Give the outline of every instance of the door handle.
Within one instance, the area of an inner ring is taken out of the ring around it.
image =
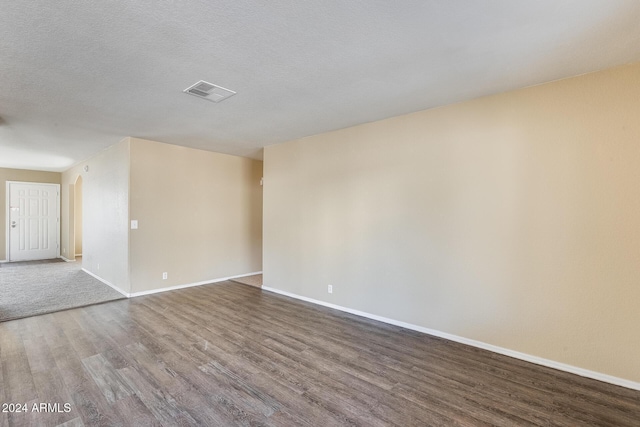
[[[17,224],[16,221],[12,221],[11,224],[11,228],[16,228]]]

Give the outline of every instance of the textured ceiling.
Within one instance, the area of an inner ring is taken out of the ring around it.
[[[419,110],[571,76],[640,60],[640,2],[633,0],[454,0],[385,1],[367,0],[269,1],[235,0],[182,2],[138,0],[89,1],[51,0],[16,1],[0,0],[0,166],[61,171],[129,135],[214,151],[259,158],[262,146]],[[202,79],[238,92],[220,105],[183,94],[182,90]]]

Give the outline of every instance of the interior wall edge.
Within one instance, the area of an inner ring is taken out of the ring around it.
[[[191,283],[172,286],[168,287],[136,292],[129,294],[129,297],[134,297],[159,293],[175,290],[217,283],[233,279],[245,277],[259,274],[263,274],[261,270],[256,272],[246,273],[238,275],[231,276],[220,278],[206,280],[198,282]]]
[[[122,289],[94,273],[93,273],[85,268],[81,268],[81,270],[96,279],[112,288],[128,298],[129,298],[131,294],[122,290]],[[69,262],[73,262],[75,261],[71,261]]]

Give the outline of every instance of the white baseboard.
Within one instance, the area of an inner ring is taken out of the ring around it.
[[[6,263],[10,261],[7,260],[0,260],[0,263]]]
[[[181,289],[185,288],[198,286],[220,282],[229,280],[263,273],[260,270],[259,272],[255,272],[221,278],[207,280],[188,284],[179,285],[151,290],[132,293],[128,296],[134,297],[164,292]]]
[[[132,295],[122,290],[114,285],[108,281],[93,273],[84,268],[81,268],[81,270],[98,280],[103,283],[109,286],[120,293],[128,298]]]
[[[270,287],[264,286],[261,289],[271,292],[319,305],[389,324],[420,332],[452,341],[483,349],[539,365],[552,368],[585,377],[627,388],[640,391],[640,383],[597,372],[539,357],[474,340],[392,319],[345,307],[295,294]]]
[[[76,260],[74,259],[69,259],[61,255],[60,254],[60,258],[66,262],[76,262]]]
[[[81,252],[80,254],[77,254],[74,256],[78,257],[82,257],[82,256]]]
[[[263,273],[262,271],[243,274],[222,278],[214,279],[192,283],[150,290],[132,293],[128,293],[120,289],[108,281],[82,267],[82,271],[83,271],[122,294],[128,298],[164,292],[197,286],[220,282],[232,279],[244,277]]]

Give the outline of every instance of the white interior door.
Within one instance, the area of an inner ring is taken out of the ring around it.
[[[9,261],[19,261],[57,258],[58,254],[59,216],[59,185],[55,184],[23,183],[9,182],[8,186],[9,202],[9,253],[8,257]]]

